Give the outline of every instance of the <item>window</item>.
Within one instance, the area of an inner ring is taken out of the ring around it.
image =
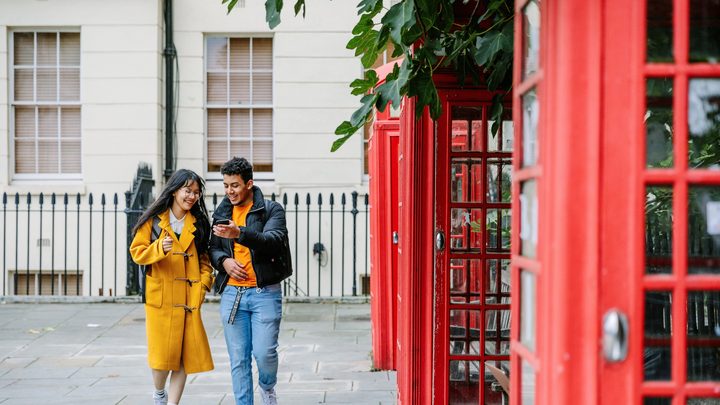
[[[273,168],[273,55],[271,38],[246,38],[208,37],[206,43],[206,98],[207,168],[209,172],[218,172],[223,163],[234,156],[245,157],[253,164],[255,172],[272,172]]]
[[[14,172],[16,178],[66,178],[81,174],[80,34],[76,32],[13,32],[11,39],[11,103],[12,113]]]

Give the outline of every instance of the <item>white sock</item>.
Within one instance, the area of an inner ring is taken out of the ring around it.
[[[175,403],[168,402],[168,404],[166,405],[177,405],[179,404]]]
[[[154,396],[159,397],[157,398],[162,398],[167,396],[166,390],[164,389],[160,390],[155,390],[154,392]]]

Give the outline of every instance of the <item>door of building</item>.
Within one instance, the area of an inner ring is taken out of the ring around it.
[[[493,121],[489,118],[492,93],[476,91],[449,91],[440,93],[444,112],[436,127],[435,226],[435,298],[434,359],[434,404],[476,404],[499,405],[508,403],[508,389],[510,324],[510,227],[513,130],[509,110],[496,133],[492,133]]]
[[[720,66],[720,9],[715,1],[651,1],[628,6],[624,1],[609,1],[605,7],[606,13],[604,72],[604,93],[602,122],[601,261],[600,311],[603,348],[600,364],[599,393],[600,404],[699,405],[720,403]]]

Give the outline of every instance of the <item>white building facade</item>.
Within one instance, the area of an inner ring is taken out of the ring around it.
[[[125,208],[124,196],[141,161],[152,167],[157,192],[166,169],[165,27],[163,0],[127,0],[119,3],[103,0],[3,0],[0,4],[0,192],[8,195],[3,222],[3,293],[11,294],[18,283],[43,294],[47,287],[38,287],[49,267],[70,261],[82,294],[125,294],[125,215],[98,214],[101,195],[106,194],[109,213],[113,194],[119,193],[119,210]],[[350,94],[348,84],[363,73],[361,63],[346,46],[357,17],[354,2],[330,2],[309,6],[306,18],[294,17],[291,5],[286,5],[282,23],[274,31],[267,28],[263,1],[240,1],[229,15],[221,1],[173,0],[173,35],[175,51],[173,167],[193,169],[207,179],[207,194],[223,192],[219,166],[231,156],[246,156],[255,166],[256,183],[267,193],[300,195],[303,207],[308,192],[316,205],[317,193],[334,193],[338,205],[340,193],[360,192],[361,205],[367,189],[363,136],[359,133],[337,152],[330,153],[335,127],[353,113],[359,100]],[[296,229],[290,220],[291,233],[299,235],[296,269],[312,254],[303,247],[318,243],[317,226]],[[69,193],[71,213],[51,220],[49,194],[58,195],[56,210],[64,210],[59,196]],[[361,251],[366,245],[365,218],[361,212],[357,218]],[[318,217],[313,206],[310,220],[327,227],[331,217]],[[91,247],[91,233],[105,237],[101,253],[97,242]],[[91,192],[95,198],[95,213],[89,213],[86,204]],[[320,268],[319,282],[329,286],[329,275]],[[77,194],[82,199],[82,212],[73,215]],[[308,274],[298,284],[306,285],[319,274]],[[47,196],[41,214],[38,194]],[[63,285],[54,275],[44,283]],[[16,192],[22,199],[19,210],[14,200]],[[40,258],[39,249],[45,249],[45,262]],[[26,195],[30,192],[32,200],[28,209]],[[330,295],[320,287],[317,294]],[[363,257],[357,266],[364,271]]]

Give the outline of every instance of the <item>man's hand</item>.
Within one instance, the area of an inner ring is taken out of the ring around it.
[[[223,267],[227,273],[229,275],[233,278],[239,280],[243,280],[247,278],[247,272],[244,265],[240,264],[238,261],[233,258],[228,258],[223,261]]]
[[[162,245],[164,253],[168,253],[172,248],[173,241],[172,239],[168,234],[162,241]]]
[[[213,226],[213,234],[219,237],[231,239],[237,239],[240,235],[240,230],[234,222],[230,220],[229,224],[225,225],[221,224],[217,224]]]

